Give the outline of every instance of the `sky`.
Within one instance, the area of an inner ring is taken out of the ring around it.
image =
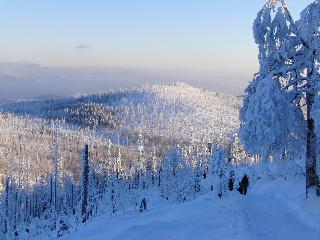
[[[234,94],[241,94],[253,75],[258,70],[257,49],[252,36],[252,24],[256,14],[264,4],[266,0],[249,0],[245,1],[233,0],[224,1],[210,0],[114,0],[56,0],[52,1],[36,0],[0,0],[0,27],[1,31],[0,44],[0,65],[11,63],[10,74],[15,77],[24,75],[26,64],[34,69],[30,72],[37,72],[37,68],[50,67],[52,75],[56,70],[60,75],[67,70],[80,73],[87,72],[87,86],[96,73],[105,74],[105,82],[100,75],[99,81],[103,83],[100,87],[111,88],[118,77],[113,75],[113,83],[109,81],[109,72],[118,72],[121,77],[122,86],[137,85],[156,81],[160,83],[179,81],[185,81],[196,86],[207,88]],[[293,17],[297,19],[300,11],[312,0],[288,0]],[[9,72],[0,70],[0,82],[10,81],[6,77]],[[44,81],[44,89],[48,77],[54,82],[54,77],[45,75],[41,77],[37,76],[37,81]],[[50,89],[38,93],[50,94]],[[141,79],[136,80],[137,72]],[[78,91],[89,90],[84,87]],[[5,95],[0,88],[0,95]],[[126,78],[122,77],[126,71]],[[70,88],[70,92],[77,90]],[[134,72],[135,77],[129,74]]]

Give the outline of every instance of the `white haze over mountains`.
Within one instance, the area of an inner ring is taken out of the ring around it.
[[[251,77],[243,75],[237,75],[239,79],[234,79],[234,73],[226,74],[207,72],[169,71],[135,70],[120,68],[89,68],[85,69],[75,68],[61,68],[47,67],[31,63],[22,63],[0,63],[0,100],[31,98],[47,96],[58,96],[73,95],[79,93],[91,93],[108,89],[139,87],[140,85],[160,83],[166,84],[181,81],[191,84],[198,87],[224,92],[237,95],[242,94],[244,87]]]

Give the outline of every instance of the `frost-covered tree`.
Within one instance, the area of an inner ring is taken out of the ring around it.
[[[221,146],[218,146],[218,147],[213,153],[212,157],[211,170],[213,177],[212,190],[221,198],[224,194],[226,191],[227,182],[226,173],[226,158],[227,158],[225,149]]]
[[[194,180],[192,177],[192,172],[190,168],[187,164],[187,161],[182,154],[177,148],[173,148],[164,159],[162,165],[160,190],[161,190],[163,196],[168,200],[181,202],[186,201],[191,195],[194,191]]]
[[[240,137],[247,151],[252,154],[260,154],[264,160],[271,156],[275,156],[284,152],[293,155],[300,151],[306,151],[306,169],[307,189],[317,184],[318,180],[316,169],[316,154],[317,150],[315,124],[316,117],[311,114],[315,102],[315,98],[318,94],[319,74],[319,57],[317,53],[320,46],[319,38],[320,16],[319,18],[320,4],[318,0],[307,7],[301,14],[300,20],[296,22],[292,19],[285,0],[270,0],[258,14],[253,27],[255,40],[259,47],[259,55],[260,69],[246,90],[246,94],[243,107],[240,114],[241,122]]]

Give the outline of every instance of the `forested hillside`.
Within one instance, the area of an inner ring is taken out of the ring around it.
[[[1,220],[2,234],[8,238],[19,236],[23,238],[35,237],[45,229],[58,237],[68,232],[78,224],[82,224],[94,217],[105,213],[114,214],[133,208],[139,209],[141,202],[152,189],[158,189],[164,198],[173,202],[184,202],[213,189],[222,193],[226,186],[214,187],[217,181],[213,181],[211,187],[202,190],[200,186],[201,179],[212,179],[218,176],[225,179],[229,176],[232,166],[224,165],[225,158],[231,163],[243,163],[252,161],[242,149],[236,133],[239,125],[238,112],[241,105],[241,99],[192,87],[181,82],[168,86],[148,86],[143,88],[109,92],[86,96],[48,100],[30,100],[2,104],[0,117],[1,145],[2,207],[4,215]],[[216,164],[212,165],[212,158],[216,159]]]

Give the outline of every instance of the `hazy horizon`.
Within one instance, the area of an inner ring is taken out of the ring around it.
[[[199,71],[179,71],[175,70],[163,72],[158,70],[147,70],[123,68],[115,68],[89,67],[85,68],[69,67],[51,67],[25,62],[18,63],[0,63],[0,81],[1,85],[0,92],[0,100],[38,97],[44,95],[50,95],[65,96],[80,93],[88,94],[111,89],[139,87],[149,84],[170,84],[180,81],[191,85],[197,87],[233,95],[242,95],[242,90],[237,87],[237,84],[232,74],[228,74],[221,72]],[[211,83],[213,77],[217,79],[222,79],[214,84]],[[245,80],[246,76],[237,75]],[[229,80],[224,82],[225,78]],[[233,82],[236,85],[229,84]]]

